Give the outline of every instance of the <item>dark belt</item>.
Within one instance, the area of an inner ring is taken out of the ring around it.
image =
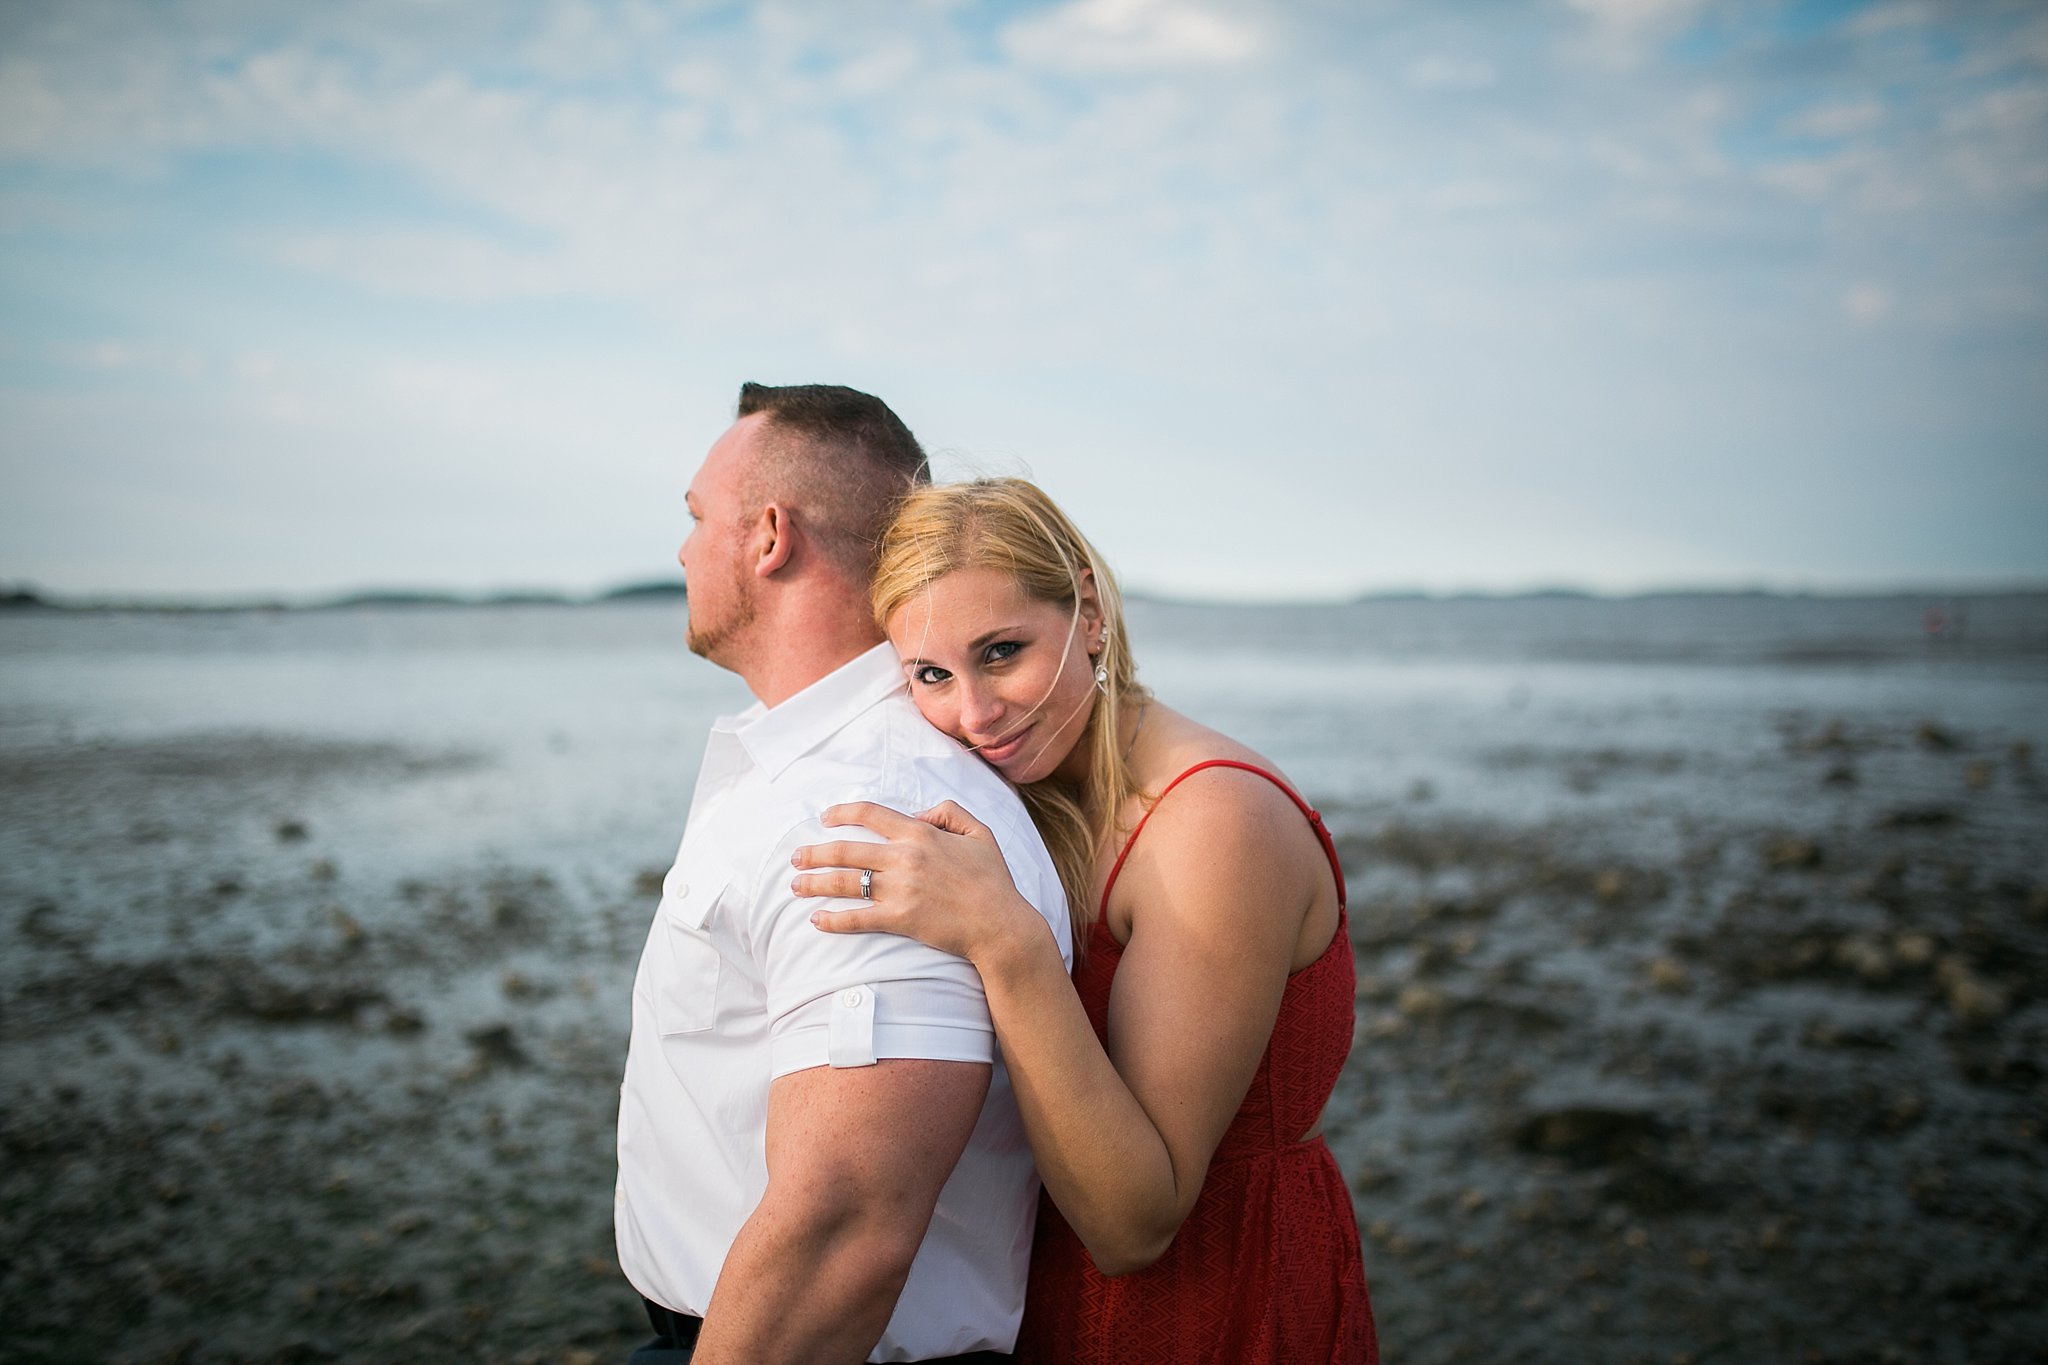
[[[656,1339],[636,1350],[628,1365],[688,1365],[702,1325],[700,1318],[677,1312],[643,1297],[650,1323],[657,1335]],[[1011,1365],[1012,1355],[990,1351],[979,1351],[966,1354],[930,1359],[930,1365]]]

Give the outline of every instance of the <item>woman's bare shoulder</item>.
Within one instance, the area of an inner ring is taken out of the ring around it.
[[[1215,795],[1201,803],[1205,808],[1220,803],[1227,809],[1238,797],[1261,809],[1276,800],[1283,809],[1294,810],[1293,801],[1268,778],[1236,768],[1214,767],[1191,771],[1204,763],[1216,760],[1245,764],[1272,775],[1293,791],[1293,783],[1272,760],[1241,742],[1163,706],[1158,706],[1157,732],[1145,749],[1134,754],[1136,774],[1146,805],[1165,809],[1181,804],[1183,797],[1199,787]],[[1162,801],[1163,792],[1178,779],[1172,798]],[[1149,738],[1141,730],[1140,741]]]
[[[1190,771],[1213,759],[1248,764],[1287,782],[1286,775],[1260,752],[1176,713],[1170,718],[1137,771],[1149,811],[1142,836],[1132,851],[1139,875],[1173,880],[1176,868],[1226,863],[1269,886],[1289,879],[1298,863],[1306,877],[1319,874],[1322,863],[1320,848],[1289,793],[1259,773],[1222,765]]]

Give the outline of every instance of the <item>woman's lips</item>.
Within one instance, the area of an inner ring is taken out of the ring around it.
[[[998,764],[1016,755],[1030,732],[1029,726],[996,744],[986,744],[978,747],[976,751],[983,760],[994,764]]]

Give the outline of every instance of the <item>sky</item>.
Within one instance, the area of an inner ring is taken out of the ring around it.
[[[745,381],[846,383],[886,398],[933,452],[941,476],[1027,474],[1064,503],[1134,590],[1178,596],[1336,598],[1367,591],[1950,588],[2048,581],[2048,6],[2020,3],[1709,0],[1174,0],[431,3],[427,0],[6,0],[0,22],[0,580],[61,595],[222,598],[389,588],[590,590],[674,574],[684,489]]]

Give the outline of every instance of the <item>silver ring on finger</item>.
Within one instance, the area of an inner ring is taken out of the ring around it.
[[[873,869],[862,868],[860,875],[860,897],[865,900],[872,900]]]

